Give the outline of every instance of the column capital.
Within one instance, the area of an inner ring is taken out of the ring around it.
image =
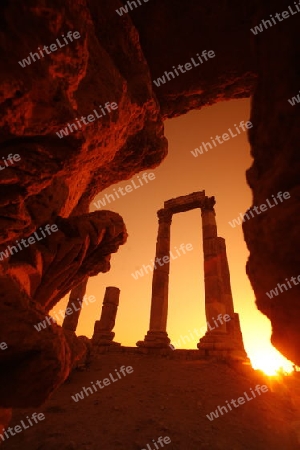
[[[214,195],[213,197],[205,197],[204,201],[202,203],[201,210],[202,212],[207,210],[214,211],[214,206],[216,203]]]
[[[172,215],[174,214],[169,210],[164,208],[157,211],[157,215],[159,220],[159,223],[166,223],[171,224],[172,220]]]

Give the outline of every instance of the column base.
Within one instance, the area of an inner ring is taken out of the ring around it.
[[[205,335],[201,337],[197,346],[200,349],[212,349],[217,350],[215,349],[226,350],[230,350],[234,348],[229,335],[228,333],[214,332],[207,331]]]
[[[122,344],[113,341],[115,334],[116,333],[112,332],[103,330],[98,332],[94,333],[92,340],[92,344],[95,346],[119,346]]]
[[[244,349],[237,345],[233,338],[232,334],[226,333],[207,332],[200,340],[197,346],[202,356],[207,357],[221,357],[227,359],[231,359],[243,361],[250,361]]]
[[[171,342],[168,336],[167,332],[159,331],[148,331],[146,336],[145,337],[144,341],[139,341],[135,344],[139,347],[154,348],[164,348],[169,347],[170,342]]]
[[[239,316],[239,314],[235,313],[234,314],[234,347],[238,352],[243,353],[247,356],[244,346],[242,333],[240,325]]]

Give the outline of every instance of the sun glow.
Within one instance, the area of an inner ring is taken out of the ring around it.
[[[282,371],[289,373],[293,371],[293,367],[291,362],[287,360],[278,352],[274,349],[271,354],[270,352],[259,351],[253,356],[251,358],[252,367],[255,369],[262,370],[266,374],[270,376],[274,376],[278,375],[278,371],[284,370]]]

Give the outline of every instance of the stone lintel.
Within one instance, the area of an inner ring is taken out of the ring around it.
[[[169,200],[164,202],[164,209],[169,211],[173,213],[177,213],[184,212],[197,208],[205,208],[205,205],[210,202],[214,202],[214,197],[209,197],[211,198],[205,196],[205,191],[197,191],[199,192],[194,192],[185,196],[182,196],[175,198]]]

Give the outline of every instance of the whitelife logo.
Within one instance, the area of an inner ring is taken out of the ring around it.
[[[5,342],[1,342],[3,343],[0,343],[0,348],[1,350],[5,350],[9,347],[8,346]]]
[[[129,12],[128,7],[128,5],[131,11],[133,9],[132,5],[134,4],[134,7],[137,8],[142,5],[141,0],[136,0],[138,1],[136,2],[134,1],[127,1],[125,6],[122,7],[116,10],[115,10],[118,14],[120,16]],[[145,2],[143,3],[147,3],[150,0],[142,0]],[[137,2],[138,2],[138,4],[140,5],[137,5]]]
[[[71,305],[69,308],[68,306],[65,311],[60,309],[58,313],[59,314],[60,314],[62,319],[63,319],[67,316],[72,315],[74,311],[78,311],[83,308],[83,304],[87,305],[90,303],[94,303],[96,300],[95,296],[91,295],[88,299],[85,298],[86,294],[80,303],[80,298],[77,298],[79,307],[81,308],[77,308],[73,301]],[[55,312],[51,313],[53,315],[51,316],[46,316],[46,319],[42,321],[35,325],[34,326],[37,331],[40,331],[53,323],[57,323],[57,320],[58,316]],[[52,316],[56,317],[56,319],[53,317]]]
[[[22,68],[26,68],[25,67],[30,65],[31,63],[31,59],[34,63],[35,62],[37,57],[39,61],[40,60],[42,56],[44,58],[45,56],[42,50],[41,50],[39,46],[37,51],[40,53],[34,53],[30,52],[29,56],[21,61],[18,61]],[[79,32],[77,31],[74,32],[70,31],[67,33],[67,37],[70,41],[69,43],[68,41],[64,35],[62,35],[62,37],[65,42],[65,44],[61,45],[61,43],[58,38],[56,39],[57,45],[58,43],[59,48],[63,48],[71,42],[73,42],[73,37],[74,39],[78,39],[81,37]],[[50,47],[50,51],[48,50],[48,46],[44,45],[43,49],[47,55],[58,50],[58,48],[56,44],[51,44]]]
[[[91,382],[93,388],[89,387],[83,387],[83,391],[80,391],[80,393],[76,393],[75,396],[71,396],[74,401],[77,402],[82,399],[84,399],[84,395],[89,396],[89,392],[91,394],[98,391],[97,386],[96,388],[95,384],[101,389],[111,384],[111,379],[114,383],[115,382],[122,378],[122,377],[117,369],[115,369],[116,374],[118,378],[114,378],[112,374],[110,372],[109,374],[110,380],[109,378],[105,378],[101,381],[97,380],[94,385],[94,382]],[[130,366],[125,367],[124,365],[119,369],[123,376],[124,377],[128,374],[132,373],[134,369]],[[101,382],[103,382],[104,386],[102,386]]]
[[[12,255],[17,252],[24,249],[22,246],[27,247],[36,243],[36,240],[39,241],[48,236],[43,232],[46,231],[50,236],[51,232],[58,232],[58,228],[56,224],[52,225],[47,224],[44,228],[44,231],[41,227],[31,236],[26,239],[21,239],[21,243],[17,240],[16,239],[15,244],[19,247],[13,246],[15,245],[10,246],[8,245],[4,251],[0,253],[0,259],[2,262],[3,258],[9,258],[9,252],[11,256]],[[42,237],[38,236],[38,231],[40,231],[42,235]]]
[[[2,157],[4,164],[4,166],[3,167],[0,163],[0,171],[1,171],[10,166],[11,164],[11,166],[16,162],[20,161],[21,158],[19,154],[10,154],[5,158],[6,157]],[[8,162],[9,160],[9,164]]]
[[[18,433],[22,432],[24,430],[29,428],[29,426],[25,426],[28,425],[33,426],[35,424],[30,420],[32,419],[37,425],[38,421],[41,421],[45,419],[45,415],[42,413],[38,413],[34,412],[31,416],[32,417],[30,419],[27,415],[26,418],[27,420],[27,424],[22,420],[21,421],[21,425],[17,425],[14,427],[8,427],[5,431],[4,429],[3,434],[0,434],[2,441],[4,441],[4,434],[6,439],[9,439],[10,436],[14,436]],[[8,433],[11,433],[9,437]]]
[[[99,209],[102,207],[106,206],[107,202],[110,203],[116,200],[115,196],[116,196],[118,200],[120,197],[118,193],[119,191],[123,197],[124,196],[128,193],[132,192],[134,187],[135,190],[140,188],[140,187],[144,185],[143,181],[141,180],[139,176],[137,176],[137,180],[132,180],[131,180],[130,184],[126,185],[124,188],[120,187],[117,190],[113,188],[114,194],[105,194],[105,197],[102,197],[102,199],[97,201],[98,202],[94,202],[95,207]],[[150,181],[151,181],[155,179],[155,173],[149,173],[148,175],[146,171],[142,176],[142,178],[147,185],[150,179]],[[140,184],[135,185],[135,181]]]
[[[78,131],[79,128],[83,128],[80,122],[81,120],[84,125],[88,125],[96,120],[95,115],[97,119],[102,118],[102,114],[98,114],[97,110],[95,108],[92,112],[96,115],[90,114],[87,116],[81,116],[81,118],[80,119],[76,118],[75,119],[77,123],[72,123],[68,123],[66,128],[62,129],[58,132],[56,132],[57,135],[60,139],[66,136],[67,136],[75,131]],[[104,107],[109,113],[113,112],[110,110],[116,110],[118,107],[117,103],[113,102],[112,103],[108,102],[106,102],[104,106]],[[101,104],[99,107],[104,116],[106,114]]]
[[[175,346],[171,344],[169,344],[173,351],[174,349],[175,351],[176,347],[180,348],[182,346],[181,343],[185,344],[187,339],[188,342],[194,341],[198,338],[204,335],[207,330],[211,331],[217,328],[221,325],[223,325],[223,319],[225,321],[224,322],[228,322],[233,319],[227,314],[221,315],[223,314],[219,314],[217,318],[212,317],[213,322],[214,320],[215,327],[212,327],[210,323],[206,321],[206,326],[201,327],[198,332],[197,327],[193,330],[196,335],[195,337],[193,333],[190,329],[189,332],[190,338],[188,335],[180,336],[179,340],[174,342]]]
[[[173,70],[169,72],[165,71],[163,76],[156,79],[158,80],[153,80],[153,83],[158,87],[175,78],[175,73],[177,77],[178,76],[196,67],[201,66],[199,65],[204,63],[203,62],[208,61],[208,58],[213,58],[216,56],[214,52],[215,51],[210,50],[210,51],[203,50],[200,57],[199,53],[196,54],[197,58],[200,63],[197,63],[194,58],[189,59],[192,63],[188,62],[183,65],[179,64],[177,67],[173,66],[174,73]],[[202,58],[206,60],[204,61],[202,59]],[[173,78],[170,78],[170,74],[171,76]],[[167,77],[167,81],[166,79],[165,77]],[[183,68],[184,66],[185,70]],[[180,73],[178,71],[179,69]]]
[[[263,20],[261,21],[262,25],[254,26],[256,27],[250,29],[253,34],[256,35],[260,32],[261,32],[265,31],[263,27],[268,28],[268,26],[273,27],[271,26],[278,24],[276,23],[281,22],[286,19],[290,17],[290,15],[294,15],[300,12],[300,2],[298,3],[294,2],[296,9],[296,11],[291,8],[291,6],[288,6],[289,12],[288,11],[284,11],[281,13],[276,13],[274,18],[272,14],[270,14],[270,15],[272,22],[269,20]],[[277,18],[278,22],[275,22]],[[282,18],[279,16],[282,15]],[[273,21],[273,25],[272,24]]]
[[[296,103],[300,103],[300,95],[299,93],[296,97],[292,97],[292,99],[288,99],[288,101],[293,107]]]
[[[163,437],[161,436],[157,439],[157,443],[153,438],[154,447],[156,448],[151,447],[150,444],[147,444],[147,448],[140,449],[143,450],[159,450],[159,449],[164,447],[164,444],[168,444],[171,443],[171,439],[167,436]],[[157,445],[160,444],[160,447]]]
[[[298,275],[296,279],[296,277],[292,277],[291,276],[290,281],[293,282],[294,286],[290,284],[290,283],[287,277],[285,280],[287,285],[284,283],[280,284],[280,283],[277,284],[278,288],[276,287],[268,292],[266,292],[266,295],[271,299],[274,297],[279,295],[278,289],[279,287],[280,293],[282,293],[284,292],[282,288],[282,285],[285,289],[286,292],[288,289],[287,284],[290,289],[294,287],[295,286],[299,285],[300,281],[300,275]],[[298,282],[295,281],[298,280]]]
[[[245,404],[245,398],[246,398],[247,401],[252,401],[256,396],[252,388],[250,388],[251,393],[253,398],[249,398],[246,392],[244,392],[245,397],[239,397],[237,400],[231,400],[230,403],[236,408],[237,408],[241,405]],[[223,415],[225,409],[225,413],[229,412],[226,407],[227,406],[218,406],[216,410],[205,416],[211,421],[219,417],[219,412]],[[258,394],[260,396],[261,394],[260,390],[264,393],[268,392],[268,387],[265,385],[259,386],[261,385],[256,385],[255,390]],[[226,403],[229,410],[232,411],[232,408],[227,400],[224,402]],[[238,402],[237,406],[236,402]]]
[[[245,214],[240,213],[240,217],[238,217],[238,218],[228,222],[231,226],[234,229],[237,225],[241,225],[242,222],[245,222],[245,216],[247,217],[247,221],[254,217],[253,210],[254,210],[257,215],[259,215],[263,212],[265,212],[268,208],[269,207],[270,209],[274,207],[279,204],[274,195],[272,195],[273,200],[274,204],[270,203],[269,199],[266,199],[267,206],[266,204],[262,204],[259,206],[253,206],[255,207],[249,209]],[[282,193],[281,191],[276,194],[277,199],[279,199],[281,203],[285,200],[289,199],[291,195],[287,192]],[[251,214],[251,217],[248,216],[248,214]]]
[[[157,268],[156,263],[158,263],[160,267],[161,266],[170,262],[171,258],[173,260],[179,258],[177,257],[181,256],[180,251],[175,246],[176,252],[178,256],[174,256],[172,252],[170,252],[170,257],[166,255],[161,258],[156,257],[154,261],[152,259],[150,260],[153,264],[152,266],[150,265],[143,265],[143,266],[140,270],[136,270],[135,273],[131,273],[131,274],[136,281],[139,277],[143,277],[145,274],[148,274],[148,268],[151,272],[155,268]],[[192,244],[188,243],[189,244],[184,244],[182,243],[179,247],[179,248],[182,252],[182,254],[186,254],[186,250],[189,251],[193,250],[193,248]]]
[[[239,125],[239,127],[235,124],[234,123],[235,130],[236,130],[238,134],[234,134],[230,127],[227,131],[230,133],[223,133],[222,136],[222,140],[220,135],[216,135],[215,139],[212,137],[210,138],[215,148],[219,144],[223,144],[224,142],[229,140],[230,138],[237,137],[241,132],[239,128],[240,127],[244,133],[247,129],[254,127],[250,121],[245,122],[241,121]],[[191,150],[192,156],[196,157],[201,154],[203,154],[203,148],[207,153],[209,146],[209,150],[213,148],[210,142],[202,142],[202,145],[200,145],[200,148],[196,148],[193,150]],[[216,140],[218,144],[216,144],[215,140]]]

